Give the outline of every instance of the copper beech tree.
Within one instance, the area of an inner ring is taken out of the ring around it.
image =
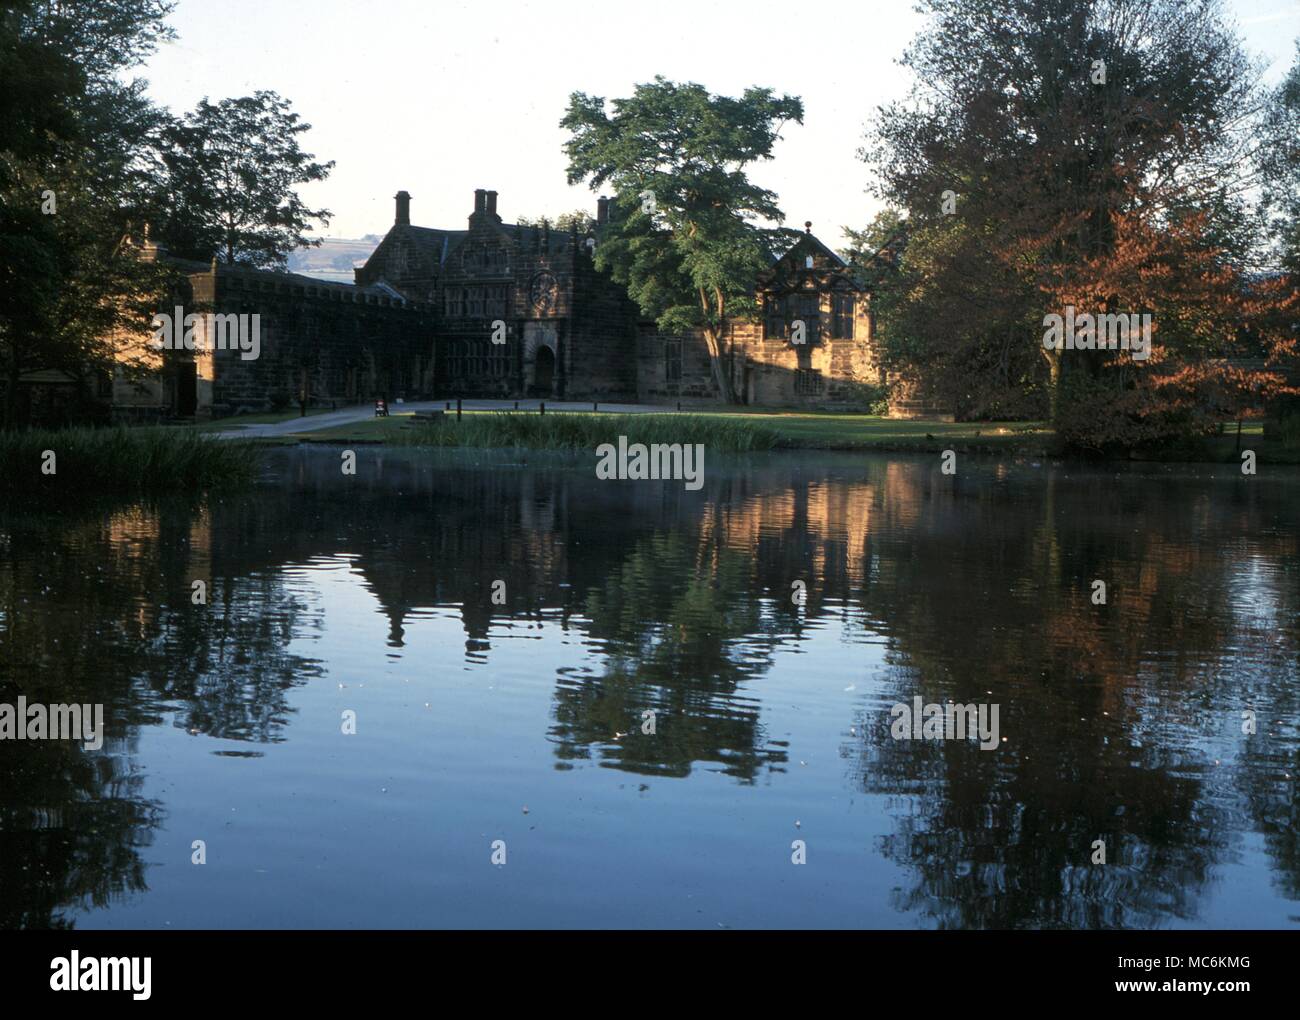
[[[1258,183],[1255,154],[1266,96],[1217,0],[928,0],[931,22],[903,59],[917,73],[912,95],[878,111],[862,154],[879,174],[878,195],[909,214],[907,247],[877,296],[888,361],[919,378],[967,417],[1001,409],[1049,415],[1065,443],[1083,447],[1128,446],[1206,431],[1281,391],[1294,351],[1294,289],[1285,278],[1261,274],[1252,196]],[[1149,316],[1154,352],[1140,363],[1127,351],[1049,349],[1042,344],[1046,319],[1066,313]]]

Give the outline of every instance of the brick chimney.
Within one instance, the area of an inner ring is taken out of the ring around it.
[[[500,219],[497,213],[497,191],[489,189],[486,193],[486,211],[490,217],[496,218],[499,223]]]
[[[598,197],[597,210],[597,226],[603,226],[608,222],[609,204],[609,198],[605,196]]]
[[[395,225],[410,225],[410,203],[411,197],[408,191],[402,190],[395,195]]]
[[[475,196],[474,213],[478,214],[483,212],[486,204],[486,191],[483,189],[475,189],[474,196]]]

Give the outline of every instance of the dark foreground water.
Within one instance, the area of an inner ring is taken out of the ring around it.
[[[7,927],[447,926],[1286,927],[1300,922],[1300,628],[1300,475],[1198,467],[1131,471],[963,461],[955,478],[940,474],[937,458],[771,456],[709,469],[699,493],[672,482],[596,481],[590,459],[359,450],[357,476],[342,476],[338,449],[276,451],[258,490],[238,497],[0,518],[0,702],[103,703],[110,737],[98,752],[67,741],[0,741],[0,925]],[[891,737],[891,705],[921,701],[998,705],[998,745]],[[208,605],[193,605],[193,581],[206,582]],[[1106,605],[1093,605],[1093,580],[1107,582]]]

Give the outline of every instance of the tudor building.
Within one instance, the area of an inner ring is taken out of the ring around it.
[[[564,399],[635,399],[637,391],[634,353],[638,312],[623,290],[594,268],[593,250],[597,234],[504,223],[497,211],[497,192],[478,189],[466,230],[442,230],[411,225],[409,193],[397,192],[395,223],[365,265],[355,271],[357,286],[386,286],[412,300],[431,303],[437,315],[434,378],[438,394],[475,397],[537,396]],[[608,201],[600,199],[596,231],[607,219]]]
[[[434,309],[382,285],[357,286],[331,283],[296,274],[177,259],[146,239],[140,248],[141,258],[164,261],[173,271],[172,292],[160,311],[169,313],[179,304],[186,314],[259,317],[258,357],[246,358],[239,350],[223,349],[209,334],[212,322],[198,324],[192,349],[157,350],[147,344],[119,345],[117,364],[109,386],[113,417],[138,421],[191,417],[204,418],[287,408],[305,398],[312,406],[357,403],[382,395],[431,393],[433,388]]]
[[[513,397],[699,404],[718,400],[705,340],[699,332],[668,335],[643,318],[622,287],[595,267],[594,250],[612,211],[609,199],[599,198],[594,226],[587,232],[505,223],[497,211],[497,192],[479,189],[465,229],[437,229],[412,225],[409,192],[396,193],[394,224],[348,286],[280,272],[181,262],[146,244],[143,257],[167,259],[179,272],[177,302],[196,312],[260,315],[260,357],[246,361],[236,351],[146,352],[147,372],[119,370],[112,386],[114,411],[120,417],[217,416],[291,406],[305,396],[315,406],[388,398]],[[805,226],[805,233],[755,281],[761,316],[731,324],[724,364],[739,400],[761,406],[866,408],[883,379],[877,363],[867,283]]]
[[[885,380],[877,358],[869,290],[861,275],[811,233],[811,223],[805,223],[805,231],[794,245],[757,276],[755,295],[761,312],[758,321],[733,321],[728,332],[732,391],[743,403],[763,406],[864,408]],[[648,328],[641,337],[638,360],[638,391],[642,400],[716,399],[707,350],[698,333],[665,337]]]
[[[717,400],[707,349],[700,333],[666,335],[644,319],[621,287],[595,268],[593,252],[610,214],[609,199],[599,198],[594,230],[586,234],[504,223],[497,211],[497,192],[479,189],[465,231],[412,226],[409,193],[397,192],[395,223],[365,265],[355,270],[358,287],[384,287],[436,309],[435,388],[440,396],[518,396],[705,402]],[[867,286],[849,265],[813,235],[807,223],[803,236],[755,281],[763,313],[760,321],[732,323],[727,366],[736,392],[745,403],[784,406],[862,406],[882,378],[876,358]]]

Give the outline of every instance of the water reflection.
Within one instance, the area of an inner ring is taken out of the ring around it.
[[[888,907],[916,924],[951,927],[1141,927],[1196,922],[1221,873],[1259,843],[1279,911],[1300,892],[1296,805],[1300,578],[1295,480],[1190,470],[1119,474],[1025,465],[971,465],[954,479],[921,460],[771,457],[711,470],[700,493],[667,484],[604,483],[562,461],[535,455],[424,455],[365,450],[357,477],[342,476],[334,450],[279,451],[257,491],[239,497],[126,506],[74,515],[0,518],[0,700],[104,702],[110,741],[100,753],[69,744],[0,742],[0,925],[50,926],[149,896],[149,846],[173,805],[142,786],[142,774],[167,775],[140,747],[142,735],[169,726],[229,757],[294,742],[298,692],[323,691],[357,651],[349,617],[326,616],[318,571],[342,565],[355,614],[383,614],[383,648],[364,648],[408,681],[421,660],[412,643],[440,618],[455,616],[462,643],[437,645],[441,664],[492,681],[527,638],[550,682],[545,728],[487,739],[482,759],[439,760],[472,797],[491,788],[491,756],[521,741],[543,742],[553,776],[595,766],[662,784],[669,811],[715,775],[781,813],[808,756],[825,750],[841,764],[804,798],[866,797],[884,821],[868,848],[851,818],[823,838],[863,870],[898,869]],[[1000,704],[1004,744],[990,753],[972,743],[892,741],[887,706],[912,699]],[[483,688],[461,727],[482,724],[500,710]],[[844,923],[832,906],[812,900],[796,923]],[[823,718],[822,736],[794,752],[790,735]],[[607,849],[648,838],[635,816]],[[387,752],[399,761],[408,748],[403,715]],[[1252,916],[1219,903],[1217,916],[1248,925]],[[1094,840],[1105,840],[1108,866],[1090,865]],[[1106,582],[1106,604],[1093,604],[1093,581]],[[505,606],[492,603],[496,581],[509,593]],[[1256,733],[1243,733],[1243,712],[1254,712]],[[341,781],[323,761],[320,783]]]

